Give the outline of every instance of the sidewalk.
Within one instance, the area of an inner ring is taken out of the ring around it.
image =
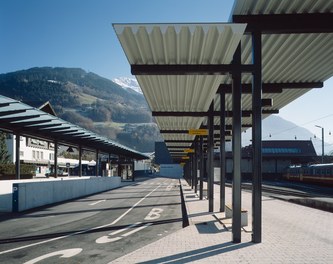
[[[238,263],[333,263],[333,214],[328,212],[318,210],[268,197],[263,197],[262,207],[263,213],[262,243],[258,244],[251,243],[251,193],[242,192],[242,208],[249,210],[248,226],[242,230],[242,242],[238,244],[232,243],[231,223],[230,219],[224,219],[224,213],[219,213],[219,186],[215,184],[214,193],[214,213],[208,213],[208,200],[200,201],[195,193],[185,181],[181,179],[190,223],[189,226],[142,248],[109,263]],[[231,203],[231,188],[226,188],[226,204]]]

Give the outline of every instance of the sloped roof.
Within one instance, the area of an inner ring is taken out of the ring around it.
[[[150,159],[147,155],[139,152],[117,143],[107,138],[56,117],[41,110],[28,105],[13,99],[0,95],[0,129],[14,133],[19,132],[21,135],[39,138],[46,140],[53,141],[57,140],[59,143],[63,143],[71,145],[82,145],[82,147],[94,150],[98,149],[102,152],[114,154],[136,159]]]

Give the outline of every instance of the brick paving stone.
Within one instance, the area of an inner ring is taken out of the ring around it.
[[[251,243],[251,233],[242,231],[242,242],[238,244],[231,243],[232,237],[231,229],[226,229],[216,218],[224,218],[224,213],[218,213],[219,205],[218,201],[219,193],[219,186],[215,184],[214,193],[214,214],[208,212],[208,200],[200,201],[184,180],[182,182],[190,222],[190,226],[170,234],[155,242],[117,259],[109,263],[140,263],[144,264],[161,263],[250,263],[262,264],[273,263],[333,263],[333,214],[315,209],[294,204],[268,197],[262,197],[262,243],[257,244]],[[251,225],[251,193],[242,192],[242,208],[248,210],[249,216],[248,223]],[[226,187],[226,204],[231,203],[231,189]],[[250,226],[244,230],[251,230]]]

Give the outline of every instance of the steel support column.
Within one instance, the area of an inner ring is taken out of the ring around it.
[[[213,101],[210,106],[209,110],[208,119],[208,126],[209,132],[208,130],[207,148],[208,162],[207,166],[208,178],[207,180],[208,184],[208,192],[209,208],[209,212],[213,212],[214,210],[214,114],[213,116],[214,108],[214,101]]]
[[[198,142],[197,144],[198,139],[196,138],[194,142],[194,192],[197,193],[198,179],[197,170],[198,172]]]
[[[99,172],[99,151],[97,148],[96,153],[96,161],[95,172],[95,176],[98,176]]]
[[[225,210],[225,192],[226,172],[226,162],[225,141],[225,92],[221,92],[220,95],[220,212],[224,212]]]
[[[193,190],[194,186],[194,156],[191,152],[191,154],[189,154],[190,158],[190,171],[191,187]]]
[[[261,43],[261,32],[252,32],[252,49],[253,63],[255,68],[253,73],[252,98],[252,122],[253,126],[252,131],[253,160],[252,171],[253,169],[252,196],[252,227],[253,231],[252,238],[252,242],[259,243],[261,242],[262,232],[262,210],[261,206],[262,200],[261,201],[262,193],[261,187],[262,183],[262,140],[261,142],[262,134],[262,114],[261,110],[262,86],[262,65],[261,61],[262,59],[261,54],[262,50]]]
[[[58,142],[59,141],[55,140],[54,145],[54,177],[57,178],[58,174],[58,169],[57,171],[58,165],[58,157],[57,159],[58,151]]]
[[[79,145],[79,175],[77,176],[81,177],[82,175],[82,145]]]
[[[16,179],[20,179],[20,135],[21,134],[17,133],[15,135],[15,166]]]
[[[232,134],[232,142],[233,164],[233,170],[232,193],[232,234],[234,243],[241,243],[241,119],[242,115],[241,110],[241,73],[240,69],[232,72],[232,104],[233,116],[232,123],[233,127]],[[241,44],[239,44],[235,52],[233,59],[233,63],[236,65],[241,65]]]
[[[204,168],[204,161],[203,144],[203,136],[200,136],[199,152],[200,158],[200,174],[199,191],[199,197],[201,201],[203,198],[203,186]]]

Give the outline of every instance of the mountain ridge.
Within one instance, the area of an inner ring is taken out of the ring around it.
[[[26,102],[33,101],[50,102],[59,117],[78,125],[98,133],[125,145],[143,152],[150,152],[154,150],[154,139],[161,139],[156,125],[153,121],[151,113],[143,95],[132,90],[127,90],[115,83],[94,73],[87,72],[79,68],[47,67],[35,67],[33,68],[4,74],[0,74],[0,94],[15,99]]]

